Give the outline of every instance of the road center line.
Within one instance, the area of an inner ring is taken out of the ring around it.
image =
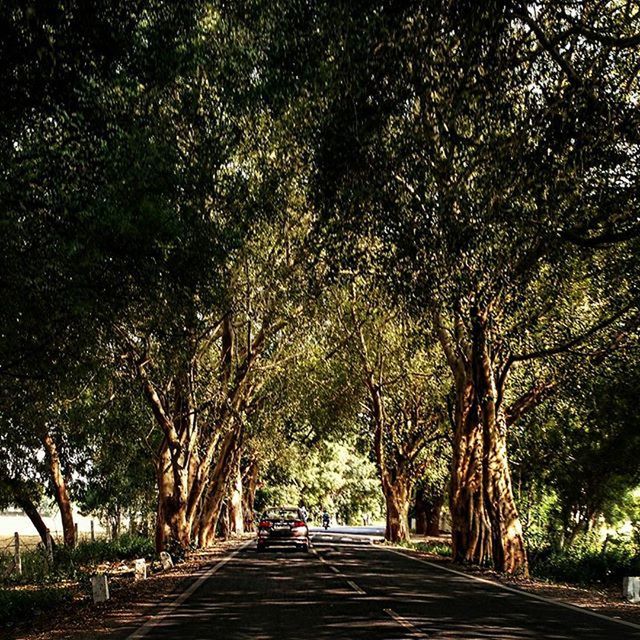
[[[361,595],[366,595],[366,592],[358,585],[352,581],[347,579],[346,581],[349,586],[357,593]]]
[[[392,548],[381,548],[381,550],[396,554],[428,566],[488,585],[492,586],[511,593],[531,599],[572,610],[586,615],[635,629],[640,630],[640,624],[629,622],[625,620],[610,617],[579,606],[570,604],[502,584],[502,583],[478,576],[453,569],[449,567],[425,560]]]
[[[341,572],[338,568],[331,564],[321,556],[318,555],[318,557],[322,563],[323,563],[337,575],[337,576],[346,581],[347,584],[357,593],[361,595],[366,595],[366,591],[365,591],[358,585],[354,582],[348,579],[346,575]]]
[[[424,634],[408,620],[401,616],[391,609],[386,609],[382,610],[393,619],[400,625],[409,631],[409,635],[414,638],[418,638],[425,639],[429,637]]]
[[[132,640],[144,637],[165,618],[184,602],[188,598],[207,580],[221,568],[238,554],[242,550],[254,541],[250,540],[243,544],[202,574],[171,602],[169,603],[154,615],[129,636],[125,640]]]

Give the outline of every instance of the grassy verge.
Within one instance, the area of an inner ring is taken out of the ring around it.
[[[19,622],[32,618],[40,613],[52,610],[64,602],[71,600],[73,591],[66,587],[50,587],[24,588],[14,588],[0,589],[0,627],[14,625]]]
[[[399,544],[406,548],[444,557],[450,558],[452,554],[451,546],[445,542],[432,540],[427,540],[418,542],[412,541]]]
[[[640,557],[628,548],[620,546],[614,546],[607,549],[593,549],[577,547],[560,551],[548,549],[539,550],[530,554],[531,576],[556,582],[563,582],[582,586],[597,585],[607,586],[612,585],[620,585],[624,576],[640,575]]]
[[[90,575],[94,573],[98,564],[144,557],[149,558],[154,556],[153,540],[138,536],[124,535],[115,541],[98,540],[93,542],[83,541],[75,549],[55,548],[53,563],[52,564],[41,545],[24,551],[22,555],[22,576],[15,573],[8,575],[0,585],[0,627],[9,627],[32,618],[39,613],[56,609],[60,604],[73,598],[74,592],[90,593],[89,581]],[[5,569],[12,563],[12,557],[2,558]]]
[[[579,543],[567,549],[555,550],[548,546],[529,551],[530,571],[532,577],[542,580],[579,586],[620,586],[623,576],[640,576],[640,556],[630,544],[611,541],[604,545],[594,545],[591,540]],[[407,548],[447,558],[451,557],[451,546],[445,542],[434,540],[413,541],[400,545]]]

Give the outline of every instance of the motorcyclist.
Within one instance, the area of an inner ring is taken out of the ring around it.
[[[323,526],[326,530],[329,527],[330,523],[330,516],[327,510],[323,508],[322,521]]]

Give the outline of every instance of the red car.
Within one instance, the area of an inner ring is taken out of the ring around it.
[[[258,525],[257,546],[257,552],[263,551],[269,546],[294,546],[303,551],[308,551],[310,546],[309,530],[302,511],[295,507],[273,507],[267,509],[262,516]]]

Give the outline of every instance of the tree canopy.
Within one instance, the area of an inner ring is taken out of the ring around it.
[[[532,504],[553,504],[540,531],[561,545],[623,508],[640,480],[636,469],[640,224],[638,213],[640,18],[633,4],[608,0],[529,2],[323,2],[107,1],[7,3],[0,10],[3,94],[0,98],[0,404],[0,495],[34,515],[45,494],[62,512],[66,544],[74,544],[72,503],[112,519],[155,524],[156,548],[209,544],[217,536],[251,527],[255,510],[268,500],[303,502],[312,510],[330,506],[345,521],[385,515],[387,539],[407,539],[410,513],[421,521],[448,502],[454,559],[526,574]]]

